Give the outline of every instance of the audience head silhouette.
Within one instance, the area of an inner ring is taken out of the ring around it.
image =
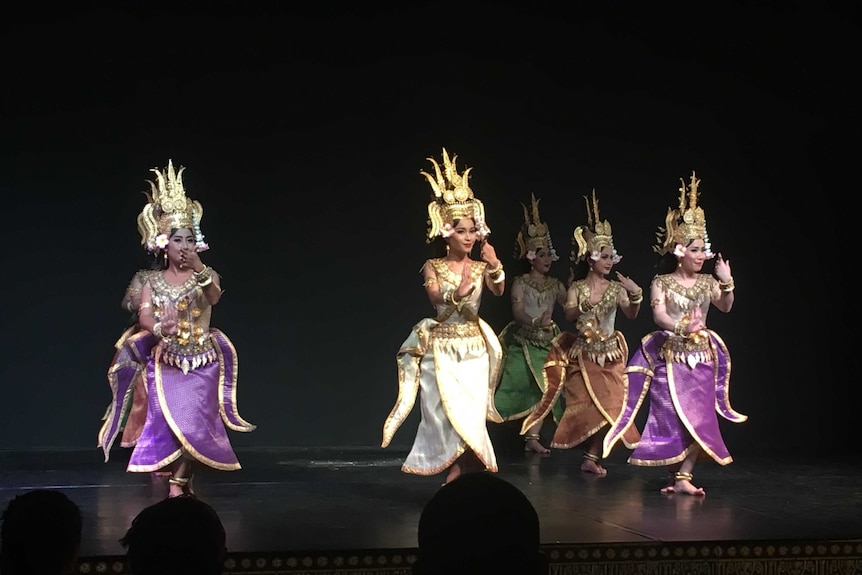
[[[181,573],[185,575],[221,575],[226,555],[226,538],[223,524],[213,508],[199,499],[192,497],[176,497],[166,499],[146,508],[136,516],[126,534],[120,541],[126,549],[131,571],[135,575],[163,575],[167,573]]]
[[[548,563],[540,548],[540,529],[538,515],[526,496],[513,485],[490,473],[468,473],[443,486],[428,502],[421,513],[418,531],[418,558],[413,567],[413,575],[432,575],[460,573],[506,575],[535,575],[548,572]]]
[[[11,500],[3,513],[0,534],[0,572],[4,575],[66,575],[75,570],[81,541],[82,529],[82,519],[79,507],[64,494],[56,490],[38,489],[17,496]]]

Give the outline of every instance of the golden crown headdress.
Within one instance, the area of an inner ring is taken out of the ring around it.
[[[679,206],[676,210],[668,208],[664,227],[659,227],[656,235],[658,243],[652,247],[654,251],[660,255],[676,251],[677,244],[685,248],[692,240],[703,239],[706,257],[712,257],[711,247],[706,227],[706,220],[704,210],[698,205],[700,181],[692,170],[689,186],[681,177]]]
[[[522,204],[524,212],[524,221],[516,239],[516,260],[526,257],[529,261],[535,258],[535,252],[542,248],[548,249],[554,262],[559,259],[553,246],[548,226],[541,219],[539,211],[539,200],[531,193],[531,207],[529,211],[526,205]]]
[[[573,234],[573,249],[570,260],[574,262],[584,261],[588,255],[595,261],[599,259],[602,248],[609,247],[612,251],[612,261],[615,265],[623,258],[617,252],[613,244],[612,229],[610,222],[606,219],[601,221],[595,190],[592,190],[592,198],[585,196],[587,215],[587,224],[576,227]]]
[[[190,229],[195,235],[197,248],[202,251],[208,248],[200,229],[200,224],[203,214],[201,202],[187,198],[182,180],[182,172],[186,169],[182,166],[176,171],[170,159],[164,172],[156,168],[150,170],[156,174],[156,182],[148,180],[151,188],[150,193],[144,192],[148,200],[137,219],[139,233],[141,234],[141,244],[151,251],[164,248],[173,229]]]
[[[426,241],[430,242],[437,236],[448,237],[453,231],[452,227],[455,221],[466,218],[472,218],[480,236],[484,237],[490,233],[485,223],[484,205],[474,194],[469,185],[469,174],[472,168],[467,168],[459,175],[456,166],[457,154],[450,159],[447,151],[444,147],[442,152],[443,164],[443,170],[434,158],[426,158],[433,164],[435,173],[433,176],[425,171],[419,171],[428,181],[434,193],[434,199],[428,204],[429,226]]]

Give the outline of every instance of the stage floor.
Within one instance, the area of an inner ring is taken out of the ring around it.
[[[519,444],[498,452],[500,475],[520,488],[532,502],[540,516],[543,544],[570,544],[766,540],[857,540],[862,538],[862,467],[861,459],[817,461],[810,458],[741,458],[727,467],[702,462],[696,469],[696,483],[707,489],[706,497],[666,496],[658,492],[665,478],[665,468],[638,468],[626,464],[627,450],[621,449],[605,462],[610,474],[602,478],[580,472],[580,450],[555,451],[549,456],[523,454]],[[230,552],[308,551],[415,548],[418,519],[423,505],[440,486],[443,476],[423,477],[401,473],[400,463],[407,451],[394,448],[324,448],[239,451],[244,470],[235,473],[206,471],[196,476],[196,494],[217,509],[226,528]],[[85,521],[81,556],[116,556],[125,553],[118,541],[135,515],[144,507],[166,496],[165,480],[124,471],[130,450],[117,448],[108,463],[103,463],[100,450],[52,452],[0,452],[0,498],[4,506],[15,494],[34,488],[55,488],[67,493],[81,507]]]

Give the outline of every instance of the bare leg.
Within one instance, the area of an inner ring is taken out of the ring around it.
[[[673,472],[673,480],[671,484],[661,490],[662,493],[678,493],[690,495],[705,495],[705,489],[697,487],[692,483],[692,471],[701,450],[700,446],[696,446],[686,457],[677,469],[676,466],[669,468],[669,472]]]
[[[549,449],[543,446],[540,442],[540,433],[543,423],[542,419],[533,425],[527,432],[525,435],[525,451],[530,452],[534,452],[540,454],[546,454],[551,453]]]
[[[184,457],[179,460],[174,469],[171,479],[169,479],[169,497],[175,497],[193,494],[191,483],[193,475],[193,466],[191,460]]]
[[[581,471],[592,473],[602,476],[606,475],[607,471],[600,463],[601,435],[595,434],[586,440],[584,447],[584,453],[581,467]]]
[[[450,467],[448,471],[445,483],[449,483],[458,477],[466,473],[484,470],[484,466],[472,450],[468,448]]]

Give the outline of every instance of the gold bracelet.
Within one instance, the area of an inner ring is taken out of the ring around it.
[[[448,289],[443,292],[443,303],[446,304],[450,305],[454,305],[453,296],[454,298],[454,290]]]
[[[212,275],[211,268],[205,265],[203,269],[199,272],[193,272],[195,277],[196,282],[200,285],[208,285],[207,281],[211,280]]]
[[[153,327],[153,329],[152,333],[156,336],[162,339],[164,338],[164,336],[161,330],[161,322],[156,322]]]
[[[685,329],[691,320],[688,316],[684,316],[678,320],[675,325],[673,330],[676,335],[683,337],[685,336]]]
[[[497,284],[502,283],[506,278],[505,274],[502,270],[496,275],[492,275],[490,276],[492,281],[492,283]]]
[[[142,302],[139,307],[139,314],[142,310],[152,307],[152,304],[149,302]]]
[[[494,276],[498,274],[503,270],[503,266],[501,261],[499,261],[497,266],[494,268],[486,268],[486,271],[489,275]]]

